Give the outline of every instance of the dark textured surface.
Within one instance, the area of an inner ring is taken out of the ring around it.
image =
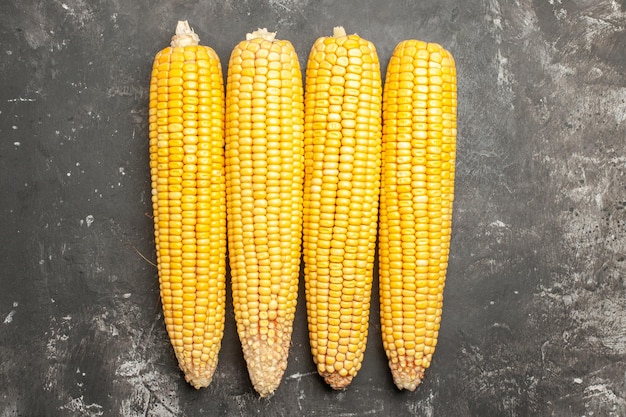
[[[197,416],[201,415],[328,416],[626,416],[626,153],[626,1],[594,0],[309,1],[305,0],[218,1],[78,0],[30,1],[2,0],[0,8],[0,220],[0,416]],[[215,48],[226,65],[231,48],[250,30],[265,26],[293,42],[303,66],[315,37],[329,34],[337,24],[376,43],[384,71],[393,47],[401,39],[416,38],[441,43],[456,56],[459,87],[459,140],[453,240],[440,340],[425,382],[414,394],[394,389],[380,342],[377,307],[372,312],[370,335],[363,369],[346,392],[331,392],[316,373],[309,353],[303,295],[301,290],[290,359],[283,383],[271,399],[259,400],[247,378],[229,301],[225,337],[215,378],[210,388],[196,391],[184,382],[175,362],[161,316],[153,249],[147,138],[147,93],[152,57],[168,43],[177,19],[188,19],[205,43]]]

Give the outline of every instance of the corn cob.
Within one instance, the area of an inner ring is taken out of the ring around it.
[[[272,394],[281,382],[287,363],[297,299],[301,252],[303,173],[303,91],[301,71],[295,50],[289,41],[275,39],[275,34],[260,29],[250,34],[234,48],[230,57],[226,94],[226,176],[229,256],[231,269],[233,300],[237,328],[248,370],[254,389],[263,397]]]
[[[383,97],[383,155],[379,250],[380,311],[383,342],[395,384],[400,389],[416,390],[429,366],[436,346],[442,311],[443,295],[450,245],[454,183],[456,138],[456,71],[452,55],[438,44],[409,40],[397,44],[388,66]]]
[[[304,252],[306,300],[311,351],[319,373],[333,389],[342,389],[348,386],[361,367],[368,334],[369,314],[375,252],[381,161],[381,111],[382,89],[378,57],[374,44],[356,35],[347,35],[343,27],[336,27],[332,37],[322,37],[315,42],[310,53],[306,73],[305,112],[305,147]]]
[[[149,113],[150,166],[155,239],[162,307],[167,331],[180,367],[189,383],[198,388],[209,386],[216,367],[224,328],[226,249],[226,225],[224,159],[224,86],[219,58],[211,48],[199,45],[199,38],[190,28],[186,21],[180,21],[170,46],[157,53],[151,75]]]

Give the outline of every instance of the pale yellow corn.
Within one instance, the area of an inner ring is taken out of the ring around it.
[[[341,27],[335,28],[334,36],[319,38],[314,44],[310,53],[306,73],[305,118],[304,260],[307,310],[311,349],[319,373],[332,388],[341,389],[349,385],[361,367],[367,341],[376,239],[381,161],[381,109],[382,89],[378,57],[374,44],[356,35],[349,35]]]
[[[287,363],[297,299],[301,252],[303,176],[303,95],[302,76],[295,50],[289,41],[275,39],[274,34],[261,29],[251,34],[234,48],[230,58],[226,94],[226,173],[229,257],[231,266],[233,301],[237,328],[250,378],[257,392],[263,397],[272,394],[281,382]]]
[[[211,48],[198,45],[198,38],[185,21],[179,23],[171,45],[156,54],[151,77],[149,115],[150,161],[155,238],[162,305],[166,327],[178,361],[187,381],[197,388],[209,386],[216,367],[224,328],[225,285],[226,223],[224,161],[224,86],[219,58]]]
[[[380,310],[382,338],[395,384],[401,389],[414,390],[420,383],[426,370],[430,365],[437,341],[442,311],[443,293],[449,257],[454,185],[456,138],[456,71],[452,55],[438,44],[408,40],[397,44],[388,66],[383,97],[383,154],[379,249],[380,287]]]

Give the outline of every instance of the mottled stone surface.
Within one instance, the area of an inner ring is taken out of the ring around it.
[[[626,416],[626,91],[626,2],[622,0],[558,0],[324,1],[291,0],[237,1],[59,0],[45,2],[6,0],[0,2],[0,191],[0,400],[0,416],[196,416],[201,415],[334,416]],[[302,290],[300,295],[290,359],[283,383],[271,399],[259,400],[247,377],[229,300],[225,337],[216,374],[210,388],[197,391],[183,381],[167,338],[159,305],[152,232],[147,136],[148,82],[153,55],[168,43],[178,19],[188,19],[205,44],[215,47],[225,67],[231,48],[251,30],[263,26],[294,42],[303,66],[315,37],[330,34],[335,24],[375,42],[384,70],[395,43],[408,37],[438,42],[455,54],[459,86],[459,139],[453,243],[439,344],[425,381],[414,394],[395,390],[382,349],[377,306],[373,310],[364,367],[346,392],[331,392],[316,373],[309,352]]]

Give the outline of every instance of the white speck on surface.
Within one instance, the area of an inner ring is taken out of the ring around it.
[[[67,175],[69,178],[71,176],[71,172],[67,172],[66,176]]]
[[[125,175],[125,171],[124,167],[119,167],[119,169],[118,169],[120,174],[123,175]]]
[[[597,195],[596,193],[595,199],[596,205],[597,205],[599,209],[603,209],[604,205],[603,203],[603,199],[604,195],[602,193],[598,193]]]
[[[19,128],[15,125],[13,125],[12,128],[13,130],[17,130]]]
[[[93,215],[92,216],[91,214],[86,216],[85,221],[87,225],[87,227],[90,227],[93,223],[95,219]]]
[[[567,306],[571,305],[573,302],[573,297],[571,295],[567,294],[563,296],[563,303]]]
[[[318,372],[308,372],[304,373],[297,373],[290,375],[285,378],[286,380],[295,379],[299,380],[305,377],[318,374],[316,373]]]
[[[123,298],[127,299],[131,297],[131,293],[125,293],[124,295],[123,293]]]
[[[137,359],[134,355],[121,362],[114,374],[120,376],[122,380],[130,385],[131,389],[130,395],[123,399],[120,409],[120,415],[138,417],[149,415],[167,417],[179,415],[180,411],[180,407],[177,396],[172,396],[168,395],[169,387],[172,381],[164,378],[159,373],[154,371],[153,365],[143,359]],[[140,414],[135,410],[146,410]]]
[[[142,362],[129,360],[122,363],[117,369],[115,373],[116,375],[126,377],[139,376],[141,367],[142,368]]]
[[[72,399],[67,403],[59,408],[62,410],[66,410],[77,413],[79,415],[87,417],[91,417],[102,416],[104,413],[101,405],[95,403],[89,404],[85,404],[83,395],[79,397]]]
[[[603,397],[603,401],[609,402],[617,404],[619,400],[616,394],[605,384],[596,384],[587,386],[584,390],[584,394],[586,398],[595,397]]]
[[[107,334],[113,336],[119,336],[119,331],[117,327],[108,319],[108,314],[106,312],[98,316],[94,317],[93,323],[95,324],[95,328],[99,331]]]
[[[13,317],[16,313],[16,310],[11,310],[4,320],[3,323],[5,324],[9,324],[13,321]]]
[[[582,384],[583,382],[584,381],[580,378],[574,378],[573,381],[575,384]]]
[[[617,105],[609,107],[610,114],[611,112],[615,118],[615,122],[619,125],[626,121],[626,115],[623,110],[623,106]],[[626,100],[626,88],[622,88],[620,89],[616,89],[610,92],[611,99],[609,100],[615,103],[624,103],[624,100]]]
[[[63,9],[68,10],[69,10],[69,6],[67,4],[63,3],[62,2],[61,6]]]
[[[495,220],[497,221],[491,222],[489,226],[501,228],[507,227],[507,225],[503,222],[499,220]]]
[[[433,404],[435,401],[435,396],[433,392],[434,391],[430,391],[427,397],[422,401],[416,401],[411,403],[408,407],[409,414],[411,415],[427,417],[433,417],[435,414],[435,408]],[[381,406],[381,410],[377,411],[374,415],[381,415],[380,411],[383,411]]]
[[[561,8],[559,9],[555,9],[554,12],[554,16],[555,16],[557,20],[562,20],[566,18],[567,18],[567,11],[565,8]]]
[[[508,69],[508,58],[504,57],[499,49],[498,49],[496,57],[497,60],[498,70],[497,82],[499,86],[510,85],[510,75]]]
[[[18,98],[8,99],[7,98],[7,102],[34,102],[37,100],[30,98],[16,97]]]
[[[14,146],[19,147],[21,144],[21,142],[17,141],[15,143],[14,141]]]
[[[12,55],[13,53],[14,52],[10,50],[6,50],[8,51],[5,51],[7,55]]]

